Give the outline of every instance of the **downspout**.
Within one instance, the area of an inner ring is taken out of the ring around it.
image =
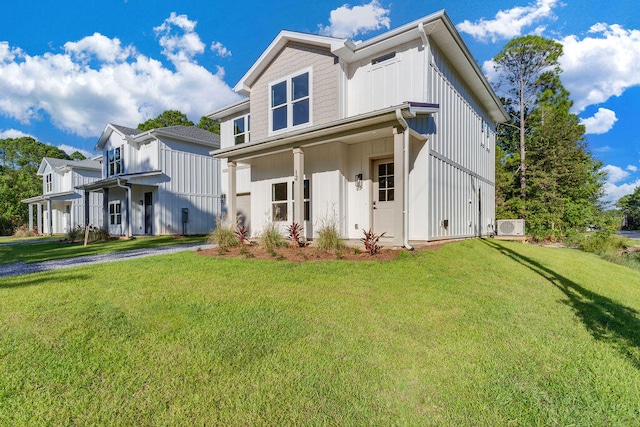
[[[132,208],[131,201],[131,188],[125,185],[122,185],[120,181],[120,177],[116,177],[117,181],[117,186],[126,190],[127,192],[127,237],[131,239],[132,233],[132,220],[131,222],[132,217],[131,212]]]
[[[408,124],[402,115],[401,109],[396,109],[396,117],[399,123],[404,129],[403,135],[404,139],[403,144],[403,217],[403,243],[405,248],[411,251],[415,250],[409,243],[408,239],[409,231],[409,154],[409,128]]]

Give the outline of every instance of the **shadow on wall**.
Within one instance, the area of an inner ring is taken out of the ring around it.
[[[563,302],[571,308],[595,339],[609,343],[631,362],[636,368],[640,369],[640,321],[637,311],[584,288],[577,283],[545,267],[533,260],[490,240],[481,240],[487,245],[515,261],[525,266],[545,279],[564,293],[567,299]]]

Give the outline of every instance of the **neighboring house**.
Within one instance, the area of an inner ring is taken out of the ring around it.
[[[133,236],[139,235],[206,234],[215,227],[215,218],[220,211],[220,175],[219,160],[212,158],[208,152],[219,148],[219,135],[191,126],[174,126],[144,131],[108,123],[94,150],[103,152],[102,179],[80,187],[86,193],[103,193],[103,227],[113,235]]]
[[[235,90],[248,98],[207,116],[221,123],[221,149],[211,153],[222,161],[222,182],[229,214],[242,216],[250,223],[253,235],[259,233],[267,222],[274,221],[282,228],[293,221],[304,224],[306,236],[312,238],[323,223],[334,220],[343,238],[358,239],[367,228],[390,239],[393,245],[410,247],[409,241],[424,241],[485,235],[492,230],[495,216],[495,124],[508,120],[505,111],[446,13],[441,11],[361,43],[343,39],[285,31],[281,32],[237,84]]]
[[[90,218],[89,225],[99,225],[102,221],[102,196],[98,194],[93,194],[86,198],[83,192],[76,189],[77,186],[88,184],[101,178],[102,165],[99,159],[75,160],[67,160],[45,157],[41,162],[37,175],[42,176],[43,188],[42,195],[23,200],[21,201],[29,204],[29,226],[32,230],[34,226],[34,206],[36,210],[36,220],[38,232],[42,234],[60,234],[67,233],[74,228],[83,227],[87,224],[86,218]]]

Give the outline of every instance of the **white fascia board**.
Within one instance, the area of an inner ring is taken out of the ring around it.
[[[245,98],[240,101],[236,103],[226,106],[220,109],[206,115],[206,117],[215,121],[219,121],[229,116],[245,111],[249,112],[250,100],[249,98]]]
[[[329,48],[332,52],[337,51],[348,42],[346,39],[339,39],[331,37],[282,30],[253,65],[234,87],[234,91],[245,96],[250,96],[250,88],[255,80],[270,63],[273,58],[291,41],[323,47]]]

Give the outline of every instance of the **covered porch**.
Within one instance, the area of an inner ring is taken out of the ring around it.
[[[362,229],[372,229],[378,234],[384,233],[392,246],[409,247],[409,207],[411,196],[409,189],[409,173],[413,168],[414,158],[426,143],[426,136],[412,129],[406,121],[436,112],[439,106],[431,104],[406,103],[401,105],[288,133],[211,152],[216,157],[227,160],[227,186],[226,190],[227,212],[230,218],[235,218],[238,213],[237,172],[239,163],[251,165],[252,199],[259,206],[251,206],[251,211],[260,214],[279,205],[293,213],[279,218],[273,213],[272,218],[313,227],[313,222],[322,219],[332,204],[336,205],[340,234],[346,239],[354,239],[362,236]],[[258,219],[254,213],[253,224]],[[286,191],[293,196],[288,198]],[[276,169],[283,172],[274,173]]]
[[[71,209],[74,199],[80,197],[77,193],[73,191],[59,193],[42,195],[22,200],[21,203],[28,203],[29,213],[29,227],[32,231],[36,227],[38,234],[46,234],[50,235],[57,234],[61,234],[69,232],[74,223],[78,223],[78,218],[73,218],[73,209]]]

